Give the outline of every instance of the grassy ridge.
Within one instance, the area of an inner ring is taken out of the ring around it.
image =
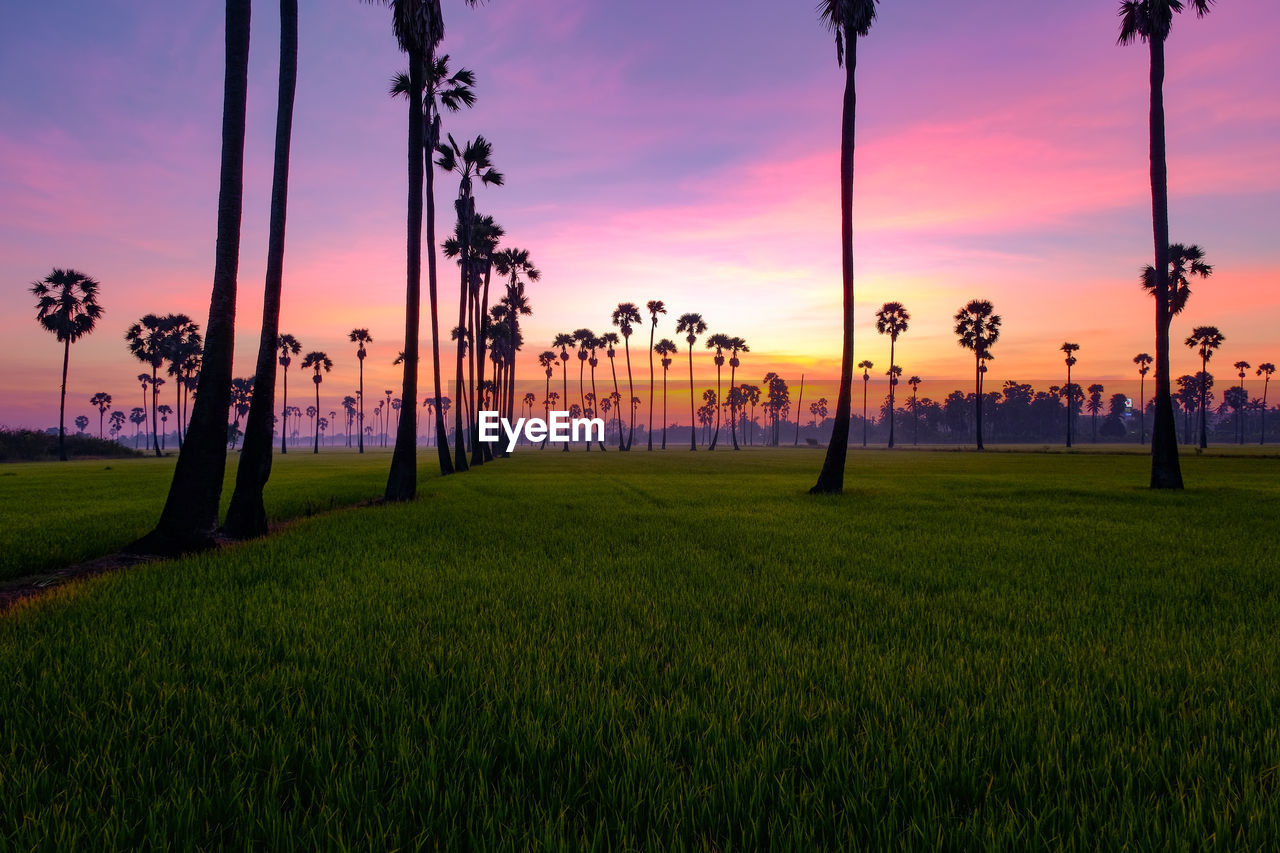
[[[902,453],[850,455],[850,492],[840,500],[805,497],[817,453],[671,454],[528,454],[460,477],[428,480],[418,503],[336,512],[226,552],[149,566],[63,590],[0,619],[0,662],[13,688],[0,696],[0,846],[135,846],[171,838],[182,844],[384,847],[397,845],[671,847],[1094,847],[1098,846],[1271,848],[1280,836],[1277,784],[1280,775],[1277,543],[1258,523],[1280,509],[1275,460],[1187,459],[1189,493],[1147,493],[1143,458]]]
[[[159,517],[171,481],[175,457],[151,458],[7,464],[0,469],[0,581],[109,554],[146,533]],[[300,451],[274,457],[272,475],[264,496],[269,519],[279,521],[381,496],[389,463],[389,451],[355,454],[331,451],[317,455]],[[223,498],[223,510],[231,498],[238,454],[229,455]]]

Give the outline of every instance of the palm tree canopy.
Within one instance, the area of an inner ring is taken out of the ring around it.
[[[907,331],[910,318],[909,313],[900,302],[885,302],[876,313],[876,332],[889,335],[895,341],[900,334]]]
[[[669,339],[663,338],[654,345],[654,351],[660,356],[665,358],[677,352],[677,345]]]
[[[956,323],[955,332],[959,338],[960,345],[975,352],[976,356],[981,359],[991,359],[990,347],[998,340],[1002,318],[996,314],[990,300],[971,300],[953,317]]]
[[[819,19],[829,29],[835,32],[838,65],[844,66],[845,37],[864,37],[868,34],[876,15],[876,4],[879,0],[822,0],[818,7]]]
[[[54,268],[43,280],[31,283],[29,290],[37,298],[36,319],[45,329],[54,333],[59,342],[75,342],[81,337],[92,332],[103,311],[97,302],[99,283],[90,277],[75,270]]]
[[[1170,265],[1168,277],[1169,309],[1171,315],[1179,314],[1185,308],[1191,292],[1189,279],[1191,275],[1206,279],[1212,275],[1213,267],[1203,261],[1204,251],[1196,245],[1171,244],[1169,248],[1169,261]],[[1154,296],[1156,291],[1156,276],[1154,267],[1147,265],[1140,276],[1143,289]]]
[[[635,325],[642,323],[642,317],[638,308],[634,303],[627,302],[618,304],[611,315],[611,323],[618,327],[624,337],[629,337],[632,333]]]
[[[1195,9],[1198,18],[1207,14],[1214,0],[1161,0],[1124,0],[1120,7],[1121,26],[1118,44],[1126,45],[1138,40],[1145,42],[1149,41],[1154,37],[1162,41],[1168,37],[1172,27],[1173,15],[1182,11],[1188,5]]]
[[[322,368],[326,372],[330,372],[332,368],[333,364],[327,354],[321,351],[312,351],[305,356],[302,363],[302,368],[314,368],[318,376]]]
[[[667,310],[663,301],[659,300],[651,300],[646,303],[646,307],[651,316],[651,321],[655,326],[659,314],[666,314]]]
[[[692,312],[683,314],[678,318],[676,329],[677,333],[686,333],[691,344],[697,336],[706,332],[707,325],[700,313]]]
[[[1185,341],[1185,345],[1193,349],[1198,349],[1202,358],[1207,360],[1211,357],[1213,352],[1225,342],[1225,337],[1216,326],[1200,326],[1194,328],[1191,334]]]

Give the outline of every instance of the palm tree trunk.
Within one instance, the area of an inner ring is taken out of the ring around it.
[[[711,436],[708,450],[713,451],[717,446],[721,423],[721,411],[723,407],[722,394],[721,369],[723,365],[717,364],[717,377],[714,431]]]
[[[282,371],[282,409],[281,432],[281,450],[282,454],[287,454],[287,427],[288,415],[287,392],[287,365]],[[275,361],[274,350],[272,356],[273,364]],[[257,387],[257,381],[255,378],[255,392]]]
[[[653,350],[657,319],[656,314],[652,317],[650,343],[648,355],[650,374],[650,397],[648,410],[647,451],[653,451],[653,441],[652,437],[653,427],[653,408],[655,385],[655,377],[653,359]]]
[[[796,409],[797,413],[797,417],[795,434],[793,446],[798,446],[798,441],[800,433],[800,424],[802,416],[802,409],[804,386],[804,373],[802,376]]]
[[[1071,372],[1070,365],[1068,365],[1066,391],[1067,402],[1066,413],[1066,448],[1072,448],[1072,431],[1074,400],[1074,392],[1071,386]]]
[[[853,365],[854,331],[853,201],[856,99],[855,74],[858,36],[846,25],[843,35],[846,53],[845,60],[846,76],[843,102],[840,165],[841,202],[842,308],[843,337],[840,385],[831,439],[817,483],[810,491],[816,494],[838,494],[842,492],[851,414],[851,389]]]
[[[626,402],[629,412],[629,422],[627,442],[623,449],[629,451],[632,445],[634,434],[634,422],[635,408],[632,402],[634,396],[634,392],[632,372],[629,355],[629,335],[624,335],[624,347],[626,355],[629,393]]]
[[[65,402],[69,361],[70,336],[64,342],[64,358],[60,398],[59,431],[59,461],[68,461],[65,443]]]
[[[227,533],[237,539],[264,535],[268,529],[262,493],[270,475],[272,460],[272,415],[281,301],[291,130],[297,72],[298,0],[280,0],[281,29],[277,116],[267,266],[262,320],[253,391],[235,485],[224,526]],[[286,450],[282,428],[282,454]],[[287,396],[287,371],[283,389]]]
[[[975,358],[975,410],[976,418],[975,422],[976,434],[976,447],[979,451],[984,449],[982,430],[982,408],[981,369],[981,358]]]
[[[1199,447],[1202,449],[1207,449],[1207,388],[1208,384],[1207,375],[1207,357],[1202,357],[1202,375],[1204,378],[1200,384],[1200,399],[1199,403],[1200,413]]]
[[[868,438],[867,404],[868,380],[864,375],[863,414],[863,447],[867,448]]]
[[[359,374],[357,426],[358,446],[358,452],[364,454],[364,404],[365,400],[363,380],[363,357],[359,357]]]
[[[691,420],[691,451],[696,451],[696,429],[697,425],[696,404],[693,372],[692,351],[692,342],[688,346],[689,374],[690,380]]]
[[[562,393],[561,402],[565,407],[566,412],[569,406],[567,395],[567,359],[559,359],[562,366]],[[562,442],[562,452],[569,452],[569,442]]]
[[[447,440],[440,441],[446,430],[443,412],[439,404],[442,394],[440,344],[439,338],[436,243],[434,188],[434,175],[432,160],[432,146],[435,140],[430,138],[424,146],[424,167],[428,281],[432,343],[432,355],[434,402],[433,407],[437,453],[442,475],[448,475],[454,472]],[[432,106],[428,104],[427,109],[432,129],[435,125]]]
[[[158,368],[153,364],[152,369],[151,400],[150,406],[151,412],[151,419],[153,434],[154,453],[157,458],[161,457],[162,453],[159,444],[158,401],[158,389],[156,383],[158,375]]]
[[[200,380],[186,442],[179,456],[165,505],[156,528],[130,549],[150,553],[170,553],[213,545],[226,462],[226,405],[230,398],[234,334],[235,308],[243,190],[243,166],[251,8],[250,0],[226,0],[224,100],[218,219],[213,283]]]
[[[474,362],[476,366],[476,384],[477,394],[484,384],[486,350],[486,333],[489,320],[488,315],[488,293],[491,279],[492,259],[486,260],[486,266],[482,294],[477,301],[475,327],[477,331],[474,352]],[[473,465],[491,461],[493,457],[491,445],[479,440],[478,420],[479,412],[474,413]],[[499,395],[495,369],[495,390],[494,409],[501,411],[498,399]]]
[[[665,451],[667,443],[667,425],[668,421],[667,410],[667,378],[668,368],[664,365],[663,382],[663,410],[662,433],[662,440],[661,449]]]
[[[731,398],[730,409],[731,429],[732,445],[734,450],[740,450],[737,437],[737,418],[736,401]],[[736,366],[731,359],[731,371],[730,394],[732,395],[736,386]]]
[[[318,422],[320,407],[320,381],[315,381],[315,401],[317,414],[313,421],[313,453],[318,455],[319,441],[319,435]],[[318,371],[315,378],[319,379]]]
[[[895,442],[895,405],[896,377],[894,373],[896,338],[891,337],[891,351],[889,383],[889,427],[888,448],[893,449]]]
[[[425,72],[424,59],[418,51],[410,53],[410,86],[408,114],[408,180],[406,258],[406,310],[402,389],[402,410],[405,405],[416,407],[418,376],[421,284],[424,169],[424,137],[422,96]],[[384,494],[387,501],[406,501],[416,496],[417,474],[416,448],[417,444],[416,418],[399,417],[392,459]],[[317,384],[317,410],[319,385]]]

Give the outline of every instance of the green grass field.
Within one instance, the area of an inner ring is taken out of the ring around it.
[[[843,498],[805,496],[822,455],[806,450],[707,454],[527,453],[458,477],[426,479],[417,503],[339,510],[303,520],[269,539],[76,583],[0,617],[0,849],[284,845],[312,848],[625,848],[1274,849],[1280,841],[1280,547],[1271,520],[1280,515],[1280,459],[1185,458],[1186,493],[1147,492],[1147,460],[1135,455],[852,453]],[[31,480],[68,497],[56,526],[104,531],[127,524],[81,517],[113,494],[144,527],[163,496],[164,464],[141,461],[42,468]],[[291,456],[270,503],[277,517],[378,494],[387,460],[338,454],[318,460]],[[10,527],[17,485],[0,477],[6,549],[29,536]]]

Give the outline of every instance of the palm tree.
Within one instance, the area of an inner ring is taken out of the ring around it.
[[[821,22],[835,32],[837,62],[845,68],[840,164],[841,212],[842,305],[843,335],[840,388],[832,434],[823,466],[812,493],[838,494],[842,492],[851,412],[851,390],[853,369],[854,327],[853,199],[856,101],[855,76],[858,38],[868,35],[876,14],[876,0],[821,0],[818,9]]]
[[[231,439],[230,443],[234,449],[236,439],[241,433],[239,426],[241,418],[248,414],[255,380],[251,377],[232,378],[229,404],[234,418],[230,431]],[[290,410],[296,412],[296,408]]]
[[[1072,383],[1071,376],[1071,369],[1078,362],[1074,354],[1080,349],[1080,344],[1064,342],[1059,349],[1066,354],[1065,363],[1067,367],[1067,374],[1066,387],[1071,387]],[[1072,438],[1074,417],[1073,402],[1072,398],[1068,396],[1068,404],[1066,408],[1066,448],[1072,447]]]
[[[1259,365],[1255,373],[1258,376],[1264,377],[1264,391],[1261,400],[1261,424],[1260,445],[1265,445],[1265,422],[1267,393],[1269,385],[1269,379],[1276,369],[1274,364],[1267,362]]]
[[[100,438],[103,438],[103,420],[107,411],[111,408],[112,400],[112,396],[104,392],[98,392],[89,399],[90,404],[98,408],[100,416]]]
[[[147,422],[146,407],[132,407],[129,417],[129,421],[135,425],[135,450],[139,449],[142,426]]]
[[[760,403],[761,395],[759,386],[745,383],[742,386],[744,397],[744,406],[750,406],[751,413],[750,420],[753,428],[751,432],[750,443],[754,445],[754,435],[758,427],[754,417],[754,408]]]
[[[166,329],[164,318],[149,313],[143,316],[140,321],[132,324],[126,332],[125,337],[130,353],[140,361],[151,367],[151,401],[150,406],[155,456],[160,456],[157,404],[158,387],[163,381],[156,376],[164,361]]]
[[[538,364],[544,369],[545,375],[544,408],[544,422],[549,418],[550,393],[550,383],[553,373],[553,367],[557,360],[556,352],[547,349],[538,355]],[[542,445],[546,444],[545,438]]]
[[[651,318],[651,330],[649,350],[650,385],[649,384],[650,395],[648,415],[647,446],[648,451],[653,451],[653,423],[655,380],[655,374],[653,361],[654,351],[654,340],[658,315],[668,313],[664,303],[660,300],[651,300],[645,303]]]
[[[322,380],[321,370],[326,373],[331,371],[333,364],[330,358],[322,351],[312,351],[305,356],[302,362],[303,369],[311,368],[315,371],[312,380],[315,386],[315,411],[317,415],[320,410],[320,387]],[[318,454],[319,440],[317,431],[313,430],[313,453]]]
[[[83,436],[90,422],[89,418],[84,415],[79,415],[74,419],[74,423],[77,429],[77,435]]]
[[[912,389],[912,395],[911,404],[913,423],[913,446],[918,446],[918,427],[919,423],[917,407],[918,403],[918,387],[923,381],[919,376],[913,375],[907,380]]]
[[[1137,354],[1133,359],[1133,363],[1138,366],[1138,371],[1140,375],[1140,395],[1139,402],[1140,432],[1140,444],[1145,444],[1145,378],[1150,370],[1153,360],[1151,356],[1145,352]]]
[[[619,447],[620,451],[624,447],[621,420],[621,409],[618,403],[621,398],[618,384],[615,359],[616,353],[616,345],[622,341],[616,332],[606,332],[599,339],[606,348],[606,354],[609,360],[613,385],[613,391],[609,396],[617,423]]]
[[[567,381],[567,365],[569,358],[568,347],[575,344],[573,335],[566,333],[558,333],[554,339],[552,346],[560,349],[559,358],[562,368],[562,394],[560,399],[568,406]],[[563,452],[569,452],[568,441],[562,444]]]
[[[706,348],[714,351],[713,361],[716,367],[717,379],[714,429],[711,435],[708,450],[714,450],[718,442],[721,422],[721,412],[724,402],[721,381],[721,371],[725,361],[723,350],[729,347],[730,340],[729,336],[719,333],[712,333],[704,343]]]
[[[301,351],[301,344],[292,334],[282,334],[277,337],[276,346],[272,353],[278,352],[278,362],[282,369],[281,373],[283,386],[282,391],[282,414],[283,418],[281,432],[281,453],[287,453],[287,446],[286,442],[288,405],[287,398],[287,372],[292,362],[292,356],[298,355]],[[246,435],[246,449],[249,445],[248,429]],[[258,384],[255,376],[255,390]],[[250,413],[252,417],[252,403]],[[261,535],[256,533],[249,535]]]
[[[611,321],[614,326],[618,327],[623,338],[627,365],[629,396],[634,399],[634,390],[632,373],[629,355],[629,340],[635,325],[642,322],[642,318],[638,308],[634,303],[627,302],[618,304],[611,316]],[[635,409],[633,405],[629,422],[628,437],[623,450],[630,450],[634,432],[634,419]]]
[[[113,438],[117,438],[120,432],[124,429],[126,421],[126,416],[123,411],[117,410],[112,412],[108,419],[111,425],[111,431]]]
[[[172,414],[174,410],[166,404],[163,404],[158,407],[158,411],[161,417],[161,430],[162,450],[167,449],[167,422],[169,414]]]
[[[175,379],[175,406],[179,420],[177,432],[179,449],[182,443],[182,399],[185,385],[184,376],[189,369],[193,358],[198,361],[203,349],[203,340],[198,326],[187,314],[167,314],[161,319],[164,335],[161,344],[162,357],[169,362],[167,374]]]
[[[1244,384],[1247,372],[1252,366],[1244,360],[1235,362],[1233,366],[1238,372],[1240,395],[1243,400],[1248,400]],[[1244,435],[1245,431],[1242,416],[1245,407],[1241,406],[1237,411],[1237,419],[1238,443],[1242,445],[1244,442]]]
[[[349,334],[349,340],[357,344],[357,357],[359,365],[359,383],[357,397],[358,453],[364,453],[364,435],[363,431],[364,413],[363,404],[364,400],[363,363],[367,355],[366,345],[374,342],[367,328],[355,328]]]
[[[1200,326],[1194,328],[1191,334],[1185,341],[1185,345],[1193,349],[1198,349],[1202,362],[1202,373],[1207,374],[1207,364],[1215,350],[1219,348],[1225,341],[1225,337],[1216,326]],[[1203,449],[1207,448],[1207,383],[1201,383],[1199,406],[1200,410],[1200,426],[1199,447]]]
[[[874,366],[872,361],[864,359],[858,363],[857,367],[863,370],[863,381],[864,385],[863,402],[863,411],[862,415],[863,421],[863,447],[867,448],[868,438],[867,399],[868,384],[870,376],[869,372]]]
[[[434,172],[430,159],[440,142],[441,106],[453,113],[473,105],[475,78],[474,73],[464,68],[449,74],[449,55],[435,56],[434,51],[438,43],[429,45],[430,55],[424,63],[425,75],[420,96],[423,125],[423,146],[426,199],[426,233],[434,394],[434,401],[440,400],[442,389],[440,363],[438,304],[438,277],[435,251],[436,237],[434,190]],[[439,437],[445,433],[443,408],[434,404],[436,443],[442,476],[454,472],[447,441],[441,442]],[[392,80],[391,95],[409,98],[411,110],[415,83],[410,73],[403,73]],[[443,30],[437,3],[433,4],[440,36]]]
[[[707,326],[701,313],[683,313],[678,320],[676,328],[677,333],[686,333],[686,340],[688,347],[688,356],[690,387],[691,413],[691,450],[696,451],[697,424],[692,355],[694,345],[697,341],[698,336],[706,332]]]
[[[899,336],[908,330],[910,315],[901,303],[895,301],[884,303],[876,313],[876,329],[878,333],[889,335],[891,343],[891,356],[890,360],[891,370],[896,366],[895,353],[896,342]],[[890,427],[888,441],[888,448],[894,448],[894,413],[895,382],[891,382],[889,395]]]
[[[976,444],[978,450],[984,449],[982,433],[982,381],[987,361],[993,358],[991,348],[999,338],[1002,318],[995,313],[991,301],[974,299],[970,301],[955,314],[955,330],[961,346],[972,351],[975,358],[975,388]]]
[[[508,277],[506,293],[502,301],[507,310],[506,319],[509,331],[510,357],[507,367],[506,385],[509,417],[514,404],[515,392],[515,354],[524,342],[519,330],[519,317],[532,314],[521,275],[531,282],[540,281],[541,273],[532,263],[529,251],[525,249],[509,248],[494,254],[494,267],[499,274]]]
[[[215,264],[209,313],[195,404],[162,513],[155,529],[130,549],[147,553],[171,553],[210,547],[214,541],[225,470],[227,447],[226,405],[231,396],[234,327],[243,190],[244,149],[251,0],[226,0],[224,95]]]
[[[1152,196],[1154,251],[1154,270],[1164,271],[1170,268],[1168,209],[1168,188],[1163,94],[1165,67],[1164,45],[1172,26],[1173,15],[1184,8],[1184,0],[1123,0],[1120,7],[1122,22],[1118,42],[1123,45],[1139,40],[1147,42],[1150,50],[1150,68],[1149,155]],[[1169,326],[1171,315],[1169,280],[1154,281],[1156,352],[1155,422],[1153,427],[1151,488],[1183,488],[1178,456],[1170,383]],[[1185,0],[1201,16],[1206,15],[1213,0]]]
[[[587,413],[584,382],[584,369],[589,357],[588,351],[595,340],[595,334],[588,328],[579,328],[574,331],[572,335],[577,348],[577,355],[580,366],[579,382],[580,390],[579,404],[584,413],[584,417],[590,417]],[[586,449],[590,451],[590,440],[586,445]]]
[[[441,143],[435,148],[440,157],[435,161],[438,168],[459,176],[459,191],[455,204],[461,272],[461,287],[459,305],[459,327],[475,333],[477,324],[467,325],[467,298],[473,287],[473,276],[478,272],[473,268],[472,247],[472,234],[476,220],[473,190],[476,179],[485,185],[501,186],[504,182],[504,176],[494,168],[491,161],[492,146],[482,135],[460,147],[450,133],[447,145]],[[464,448],[460,444],[455,447],[455,470],[464,471],[468,469]],[[456,367],[456,388],[463,388],[462,356],[459,352]],[[462,436],[461,407],[455,413],[455,429],[457,436]],[[473,431],[472,440],[473,450],[478,450],[479,444]],[[478,341],[478,337],[472,337],[472,358]],[[472,418],[478,417],[473,403]]]
[[[1088,387],[1089,399],[1087,404],[1088,410],[1091,416],[1091,442],[1097,444],[1097,418],[1103,407],[1103,403],[1102,396],[1104,392],[1104,386],[1100,384],[1093,384]]]
[[[671,339],[664,338],[654,345],[654,351],[659,355],[663,373],[663,397],[662,436],[661,449],[666,450],[667,428],[667,375],[672,362],[672,357],[679,349]]]
[[[589,349],[588,364],[590,368],[591,384],[591,394],[593,401],[591,410],[587,417],[597,417],[602,411],[607,413],[606,403],[597,396],[595,377],[595,370],[598,364],[597,350],[606,346],[604,337],[593,336],[588,343]],[[603,434],[599,443],[602,453],[606,450]],[[588,450],[591,444],[588,439]]]
[[[736,387],[736,370],[740,365],[739,354],[751,351],[748,344],[742,337],[734,336],[727,339],[726,348],[730,350],[731,379],[730,384],[731,389]],[[736,427],[738,398],[731,393],[729,399],[731,418],[731,430],[733,449],[739,450]]]

